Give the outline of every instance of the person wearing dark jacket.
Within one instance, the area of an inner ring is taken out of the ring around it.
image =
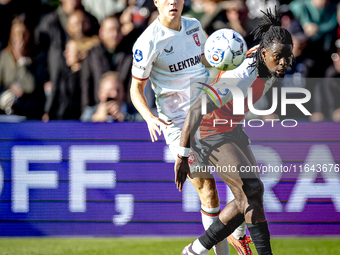
[[[55,59],[57,59],[62,54],[65,49],[66,42],[70,39],[70,35],[67,32],[68,18],[74,11],[79,10],[84,10],[80,0],[60,0],[61,4],[55,11],[47,14],[42,18],[38,26],[35,31],[35,37],[36,43],[43,51],[47,52],[47,63],[49,71],[50,76],[50,80],[54,80],[55,78],[57,68]],[[84,31],[87,36],[91,36],[98,33],[98,29],[99,27],[98,22],[95,17],[88,13],[84,11],[90,22],[89,21],[90,26]]]
[[[103,74],[108,71],[118,71],[126,92],[128,91],[131,81],[131,72],[132,56],[131,52],[132,44],[127,37],[124,38],[121,32],[121,25],[118,16],[110,16],[102,22],[99,32],[99,36],[101,43],[89,50],[88,54],[82,65],[82,75],[81,79],[82,97],[82,110],[84,110],[86,106],[92,106],[98,104],[100,100],[97,93],[99,89],[99,84]]]
[[[66,44],[66,48],[64,54],[65,60],[61,55],[58,59],[60,68],[57,71],[57,77],[53,85],[51,95],[47,98],[45,106],[45,113],[43,117],[43,121],[54,120],[78,120],[81,114],[80,107],[80,78],[81,62],[84,57],[85,53],[79,50],[76,41],[71,40]]]

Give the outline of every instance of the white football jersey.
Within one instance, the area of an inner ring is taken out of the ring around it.
[[[158,18],[148,27],[138,39],[134,45],[133,50],[133,58],[132,74],[134,78],[141,80],[147,80],[149,77],[156,96],[156,101],[159,117],[165,120],[170,120],[180,125],[183,124],[190,106],[190,100],[196,99],[199,95],[190,95],[190,78],[200,78],[203,82],[207,82],[209,75],[208,71],[201,62],[201,55],[204,54],[204,46],[207,38],[198,20],[191,18],[181,17],[181,30],[178,31],[167,28],[161,24]]]

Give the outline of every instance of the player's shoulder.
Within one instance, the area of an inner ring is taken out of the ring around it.
[[[191,24],[200,24],[200,22],[195,18],[182,16],[181,19],[182,19],[182,23]]]
[[[252,67],[251,64],[253,63],[254,59],[255,58],[246,58],[242,63],[240,66],[235,69],[228,71],[224,72],[221,77],[222,78],[255,78],[256,76],[256,71],[253,69],[256,67]]]
[[[142,43],[148,41],[153,41],[156,36],[157,36],[157,32],[159,31],[159,27],[157,25],[158,22],[157,19],[151,23],[143,32],[138,38],[137,41],[138,42]]]
[[[150,25],[149,25],[139,37],[136,42],[135,45],[136,46],[138,45],[142,47],[148,45],[153,48],[157,48],[157,45],[162,44],[163,40],[164,42],[168,36],[167,31],[164,27],[164,26],[160,24],[160,23],[157,17]]]
[[[182,16],[182,25],[183,25],[185,29],[187,34],[194,32],[196,32],[201,29],[202,29],[201,26],[200,22],[195,18],[186,17]]]
[[[158,42],[159,31],[160,29],[158,25],[157,27],[157,19],[151,23],[137,39],[135,43],[134,44],[134,50],[138,48],[139,49],[148,49],[148,51],[152,51],[155,47],[157,40]]]

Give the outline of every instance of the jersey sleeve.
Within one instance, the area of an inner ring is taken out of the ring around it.
[[[207,37],[205,32],[202,27],[200,23],[199,24],[199,39],[201,43],[201,54],[204,54],[205,42],[206,44]]]
[[[153,42],[151,41],[143,41],[140,37],[136,42],[133,47],[133,52],[132,75],[133,77],[139,80],[146,80],[149,78],[154,60],[156,56],[155,55],[153,48]]]

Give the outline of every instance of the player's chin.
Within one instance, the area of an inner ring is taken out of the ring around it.
[[[276,71],[275,73],[275,77],[280,80],[284,79],[286,72],[284,71]]]

